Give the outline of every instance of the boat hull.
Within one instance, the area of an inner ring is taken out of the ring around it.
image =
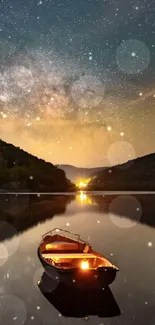
[[[111,267],[103,267],[99,269],[82,270],[80,269],[59,269],[54,267],[45,261],[40,253],[39,248],[38,250],[38,255],[39,259],[47,274],[52,280],[58,283],[63,283],[66,285],[74,285],[79,287],[83,286],[88,287],[103,288],[107,286],[112,283],[115,279],[117,271],[117,270]]]

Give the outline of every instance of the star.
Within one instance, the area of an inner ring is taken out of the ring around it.
[[[56,164],[69,164],[82,167],[109,166],[108,153],[112,145],[125,142],[134,149],[136,158],[155,152],[154,109],[155,88],[153,82],[155,72],[154,13],[155,7],[153,1],[138,1],[134,3],[130,0],[126,2],[115,0],[112,7],[109,1],[88,0],[84,2],[68,1],[41,0],[26,2],[24,6],[15,0],[13,4],[7,5],[2,2],[2,6],[0,34],[0,57],[1,61],[0,76],[0,136],[3,140],[14,144],[38,157]],[[123,153],[119,162],[124,162],[131,157]]]

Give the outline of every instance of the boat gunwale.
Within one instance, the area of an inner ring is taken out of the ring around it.
[[[81,239],[80,235],[65,229],[66,230],[59,228],[55,228],[47,232],[43,235],[42,236],[42,240],[44,240],[46,236],[50,235],[51,237],[55,235],[53,235],[54,230],[57,234],[58,235],[64,238],[68,238],[74,241],[74,242],[78,242],[79,244],[79,242],[87,244],[90,246],[90,244],[86,241],[82,239]],[[76,241],[76,239],[61,235],[60,233],[59,235],[59,231],[65,233],[72,235],[77,236],[78,239]]]

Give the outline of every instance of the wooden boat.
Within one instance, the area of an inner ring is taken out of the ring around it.
[[[87,285],[97,285],[102,286],[108,285],[114,281],[118,268],[109,261],[103,256],[93,250],[89,243],[81,239],[79,235],[73,233],[62,229],[56,228],[42,236],[42,240],[38,248],[38,256],[48,276],[59,283],[59,282],[67,284]]]

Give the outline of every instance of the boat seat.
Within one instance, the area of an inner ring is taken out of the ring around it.
[[[57,251],[59,250],[52,250],[54,249],[50,250],[45,250],[40,253],[45,254],[55,254],[55,255],[59,254],[63,254],[64,253],[64,249],[62,250]],[[82,249],[81,251],[79,250],[65,250],[65,254],[78,253],[83,253]]]
[[[48,243],[45,245],[45,249],[48,251],[53,251],[51,250],[56,251],[54,250],[60,251],[64,250],[64,251],[68,250],[72,251],[70,250],[75,251],[80,250],[80,245],[77,243],[73,243],[59,242],[55,242],[53,243]]]
[[[42,254],[43,258],[58,259],[64,258],[62,259],[69,258],[71,259],[76,258],[74,259],[81,258],[87,258],[85,259],[94,258],[97,257],[93,254],[89,253],[77,253],[73,254],[75,253],[68,254],[64,253],[64,254],[55,253],[57,254],[48,253],[44,253],[46,254]]]

